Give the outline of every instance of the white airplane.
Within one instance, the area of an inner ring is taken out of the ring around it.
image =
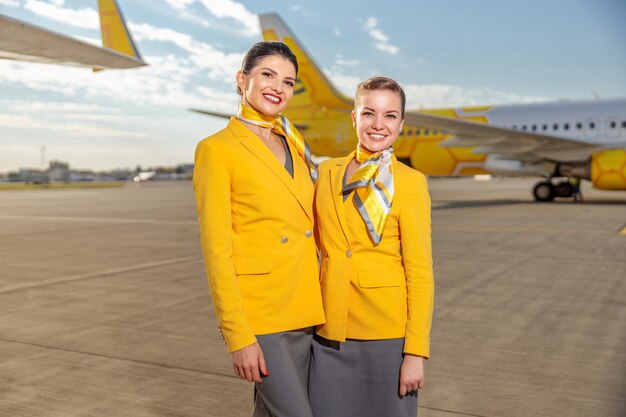
[[[98,47],[86,42],[41,28],[0,14],[0,59],[5,59],[86,67],[90,67],[95,70],[110,69],[122,69],[138,67],[148,65],[143,60],[127,27],[125,21],[115,0],[98,0],[103,47]]]
[[[536,201],[551,201],[558,197],[576,196],[580,179],[590,180],[596,188],[608,190],[626,190],[626,99],[590,101],[480,106],[407,111],[403,132],[394,146],[394,151],[400,160],[429,176],[456,176],[484,174],[545,177],[532,189]],[[300,69],[294,95],[284,114],[300,129],[316,155],[342,156],[355,148],[357,139],[349,116],[354,100],[338,92],[309,54],[276,13],[259,15],[264,39],[284,41],[293,50],[298,59]],[[208,110],[193,110],[199,112],[219,117],[229,116]]]

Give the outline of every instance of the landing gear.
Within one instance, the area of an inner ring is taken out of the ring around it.
[[[576,191],[576,190],[573,184],[566,180],[558,183],[554,187],[556,194],[556,196],[565,198],[573,196]]]
[[[536,184],[533,189],[533,194],[536,201],[541,202],[547,202],[552,201],[556,198],[556,193],[555,188],[551,182],[547,181],[543,181]]]
[[[570,179],[565,179],[555,184],[550,180],[538,182],[533,189],[533,195],[536,201],[541,202],[548,202],[552,201],[557,197],[565,198],[574,197],[575,201],[583,198],[580,192],[580,179],[576,178],[572,178]]]

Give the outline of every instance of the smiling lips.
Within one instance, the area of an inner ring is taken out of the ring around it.
[[[264,98],[270,102],[274,104],[280,104],[282,101],[283,100],[279,97],[275,95],[265,93],[267,94],[263,94]]]
[[[382,140],[386,138],[386,135],[379,134],[373,133],[368,133],[369,137],[373,139],[374,140]]]

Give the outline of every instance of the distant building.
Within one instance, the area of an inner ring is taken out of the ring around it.
[[[70,182],[71,174],[68,163],[57,161],[51,161],[48,171],[49,182]]]
[[[15,181],[29,183],[48,183],[49,181],[48,172],[33,168],[20,168],[18,172],[15,176],[10,175],[10,180]]]
[[[176,173],[179,179],[191,179],[193,174],[194,166],[194,164],[180,164],[182,165],[178,165],[176,169]]]

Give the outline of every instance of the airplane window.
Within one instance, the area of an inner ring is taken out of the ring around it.
[[[537,125],[532,125],[532,131],[536,131],[537,129]]]
[[[577,130],[578,129],[582,129],[582,123],[578,122],[576,125]]]
[[[404,136],[405,132],[404,130],[400,132],[399,136]]]
[[[527,126],[526,125],[522,125],[522,130],[525,130],[523,131],[527,130]]]
[[[565,123],[563,127],[565,131],[566,130],[569,130],[569,123]]]
[[[556,124],[553,124],[553,130],[558,130],[558,124],[554,123]]]
[[[425,129],[425,130],[424,134],[427,135],[429,135],[430,132],[429,129]]]
[[[626,120],[625,120],[623,121],[622,122],[622,128],[626,128]]]
[[[548,128],[547,124],[543,124],[542,126],[542,130],[544,130],[544,131],[548,129]]]
[[[589,125],[590,129],[594,129],[595,128],[595,124],[594,122],[590,122]]]
[[[615,121],[611,121],[610,123],[610,127],[613,129],[616,128],[616,123]]]
[[[513,125],[512,128],[513,130],[517,130],[517,126],[515,125]]]

